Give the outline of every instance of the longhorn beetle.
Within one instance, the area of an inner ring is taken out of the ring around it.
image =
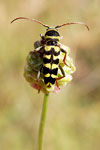
[[[75,22],[67,23],[60,25],[59,25],[55,27],[49,27],[48,25],[44,24],[41,22],[37,20],[24,17],[20,17],[13,19],[11,23],[12,23],[17,20],[20,19],[24,19],[29,20],[35,22],[36,22],[47,28],[46,32],[44,36],[42,35],[40,35],[42,40],[44,41],[44,43],[42,47],[43,51],[43,64],[42,66],[44,78],[44,82],[47,88],[51,88],[56,84],[57,88],[58,86],[57,80],[59,80],[65,77],[65,74],[63,69],[60,65],[59,62],[60,56],[60,52],[63,52],[64,54],[63,62],[66,66],[67,65],[66,60],[66,54],[67,54],[65,50],[61,48],[59,41],[60,41],[60,35],[57,29],[64,26],[74,24],[79,24],[84,25],[89,31],[89,27],[85,24],[81,22]],[[62,75],[61,77],[57,77],[58,69],[58,67],[61,71]],[[39,79],[40,72],[39,70],[37,77]],[[41,50],[41,46],[40,45],[39,50]]]

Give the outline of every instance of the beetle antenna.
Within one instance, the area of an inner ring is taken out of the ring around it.
[[[89,31],[89,28],[85,23],[81,22],[70,22],[72,23],[67,23],[60,25],[59,25],[54,28],[59,28],[64,26],[73,24],[77,24],[84,25]]]
[[[45,27],[49,28],[49,26],[45,24],[44,24],[41,22],[37,20],[29,18],[23,17],[19,17],[17,18],[16,18],[10,22],[12,23],[16,21],[16,20],[23,19],[28,20],[39,23],[40,24]]]

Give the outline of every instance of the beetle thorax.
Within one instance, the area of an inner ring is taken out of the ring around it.
[[[51,43],[57,43],[60,39],[60,35],[58,31],[54,28],[51,28],[47,29],[47,30],[44,37],[46,41],[46,42],[51,41]]]

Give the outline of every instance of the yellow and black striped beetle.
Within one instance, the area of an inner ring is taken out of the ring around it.
[[[89,27],[85,24],[81,22],[75,22],[67,23],[60,25],[59,25],[55,27],[49,27],[48,25],[44,24],[41,22],[37,20],[24,17],[17,17],[19,18],[15,18],[11,23],[13,23],[15,20],[22,19],[30,20],[38,23],[47,28],[46,32],[44,36],[40,34],[41,38],[41,39],[43,42],[44,43],[42,47],[41,46],[37,49],[39,50],[43,49],[43,64],[41,69],[43,69],[44,81],[45,84],[47,88],[50,88],[56,84],[57,88],[58,87],[57,80],[59,80],[65,77],[65,74],[63,69],[60,65],[59,62],[60,52],[63,52],[65,54],[63,59],[63,63],[66,65],[67,65],[66,62],[66,51],[61,47],[59,42],[60,40],[60,35],[57,29],[63,26],[68,25],[75,24],[79,24],[84,25],[89,31]],[[57,75],[58,71],[58,67],[61,71],[62,75],[62,77],[58,77]],[[39,79],[40,71],[39,71],[37,76],[37,80]]]

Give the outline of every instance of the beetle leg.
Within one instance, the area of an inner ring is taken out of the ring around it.
[[[62,53],[63,52],[65,54],[63,60],[64,64],[67,66],[68,66],[66,62],[66,58],[67,52],[65,48],[64,50],[64,47],[67,48],[64,46],[61,45],[63,44],[58,43],[58,45]]]
[[[56,85],[59,89],[58,82],[57,81],[65,77],[65,73],[62,67],[59,65],[59,69],[60,69],[63,76],[56,78]]]
[[[66,62],[66,58],[67,52],[63,49],[60,50],[65,54],[63,60],[64,64],[67,66],[68,66]]]

